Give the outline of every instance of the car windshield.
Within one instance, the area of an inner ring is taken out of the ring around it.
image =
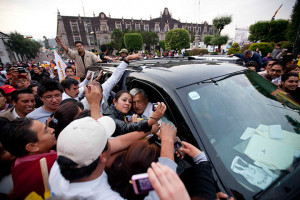
[[[281,175],[281,173],[291,165],[296,157],[299,157],[300,149],[300,127],[299,104],[291,99],[274,85],[257,74],[248,70],[244,72],[240,72],[222,77],[215,78],[190,85],[180,89],[180,95],[187,104],[187,108],[192,114],[193,119],[198,129],[199,134],[204,134],[209,140],[212,147],[227,169],[237,182],[236,183],[240,185],[250,192],[258,192],[266,188]]]

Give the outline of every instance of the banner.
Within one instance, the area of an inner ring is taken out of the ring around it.
[[[65,68],[67,67],[66,65],[61,58],[57,53],[58,52],[54,51],[55,58],[55,62],[58,69],[59,80],[61,80],[65,79],[66,75],[65,74]]]

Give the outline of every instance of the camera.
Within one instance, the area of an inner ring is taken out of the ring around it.
[[[141,194],[149,192],[149,191],[154,190],[152,186],[147,173],[145,173],[141,174],[133,175],[131,179],[132,181],[134,192],[137,194]]]
[[[179,149],[184,146],[182,143],[182,141],[178,138],[180,137],[176,137],[174,141],[174,147],[177,152],[182,156],[183,156],[185,155],[186,154]]]
[[[158,105],[158,103],[153,103],[152,106],[152,111],[155,111]]]

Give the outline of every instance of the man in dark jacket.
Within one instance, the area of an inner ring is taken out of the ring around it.
[[[236,54],[232,54],[229,56],[235,56],[240,58],[246,63],[250,61],[255,61],[257,63],[256,72],[259,72],[262,67],[262,60],[261,56],[257,53],[253,52],[250,50],[246,50],[242,53],[244,54],[240,54],[234,53]]]

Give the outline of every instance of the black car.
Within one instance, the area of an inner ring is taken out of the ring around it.
[[[193,60],[154,60],[156,61],[137,62],[131,63],[132,67],[128,67],[116,90],[125,89],[140,88],[145,90],[150,102],[163,102],[167,105],[166,118],[177,127],[177,134],[182,140],[187,141],[197,146],[206,153],[213,166],[213,172],[220,190],[237,199],[300,199],[300,167],[299,163],[300,147],[300,128],[299,103],[293,100],[285,93],[256,73],[236,64],[217,62],[200,62]],[[105,73],[104,77],[108,78],[116,67],[103,66]]]

